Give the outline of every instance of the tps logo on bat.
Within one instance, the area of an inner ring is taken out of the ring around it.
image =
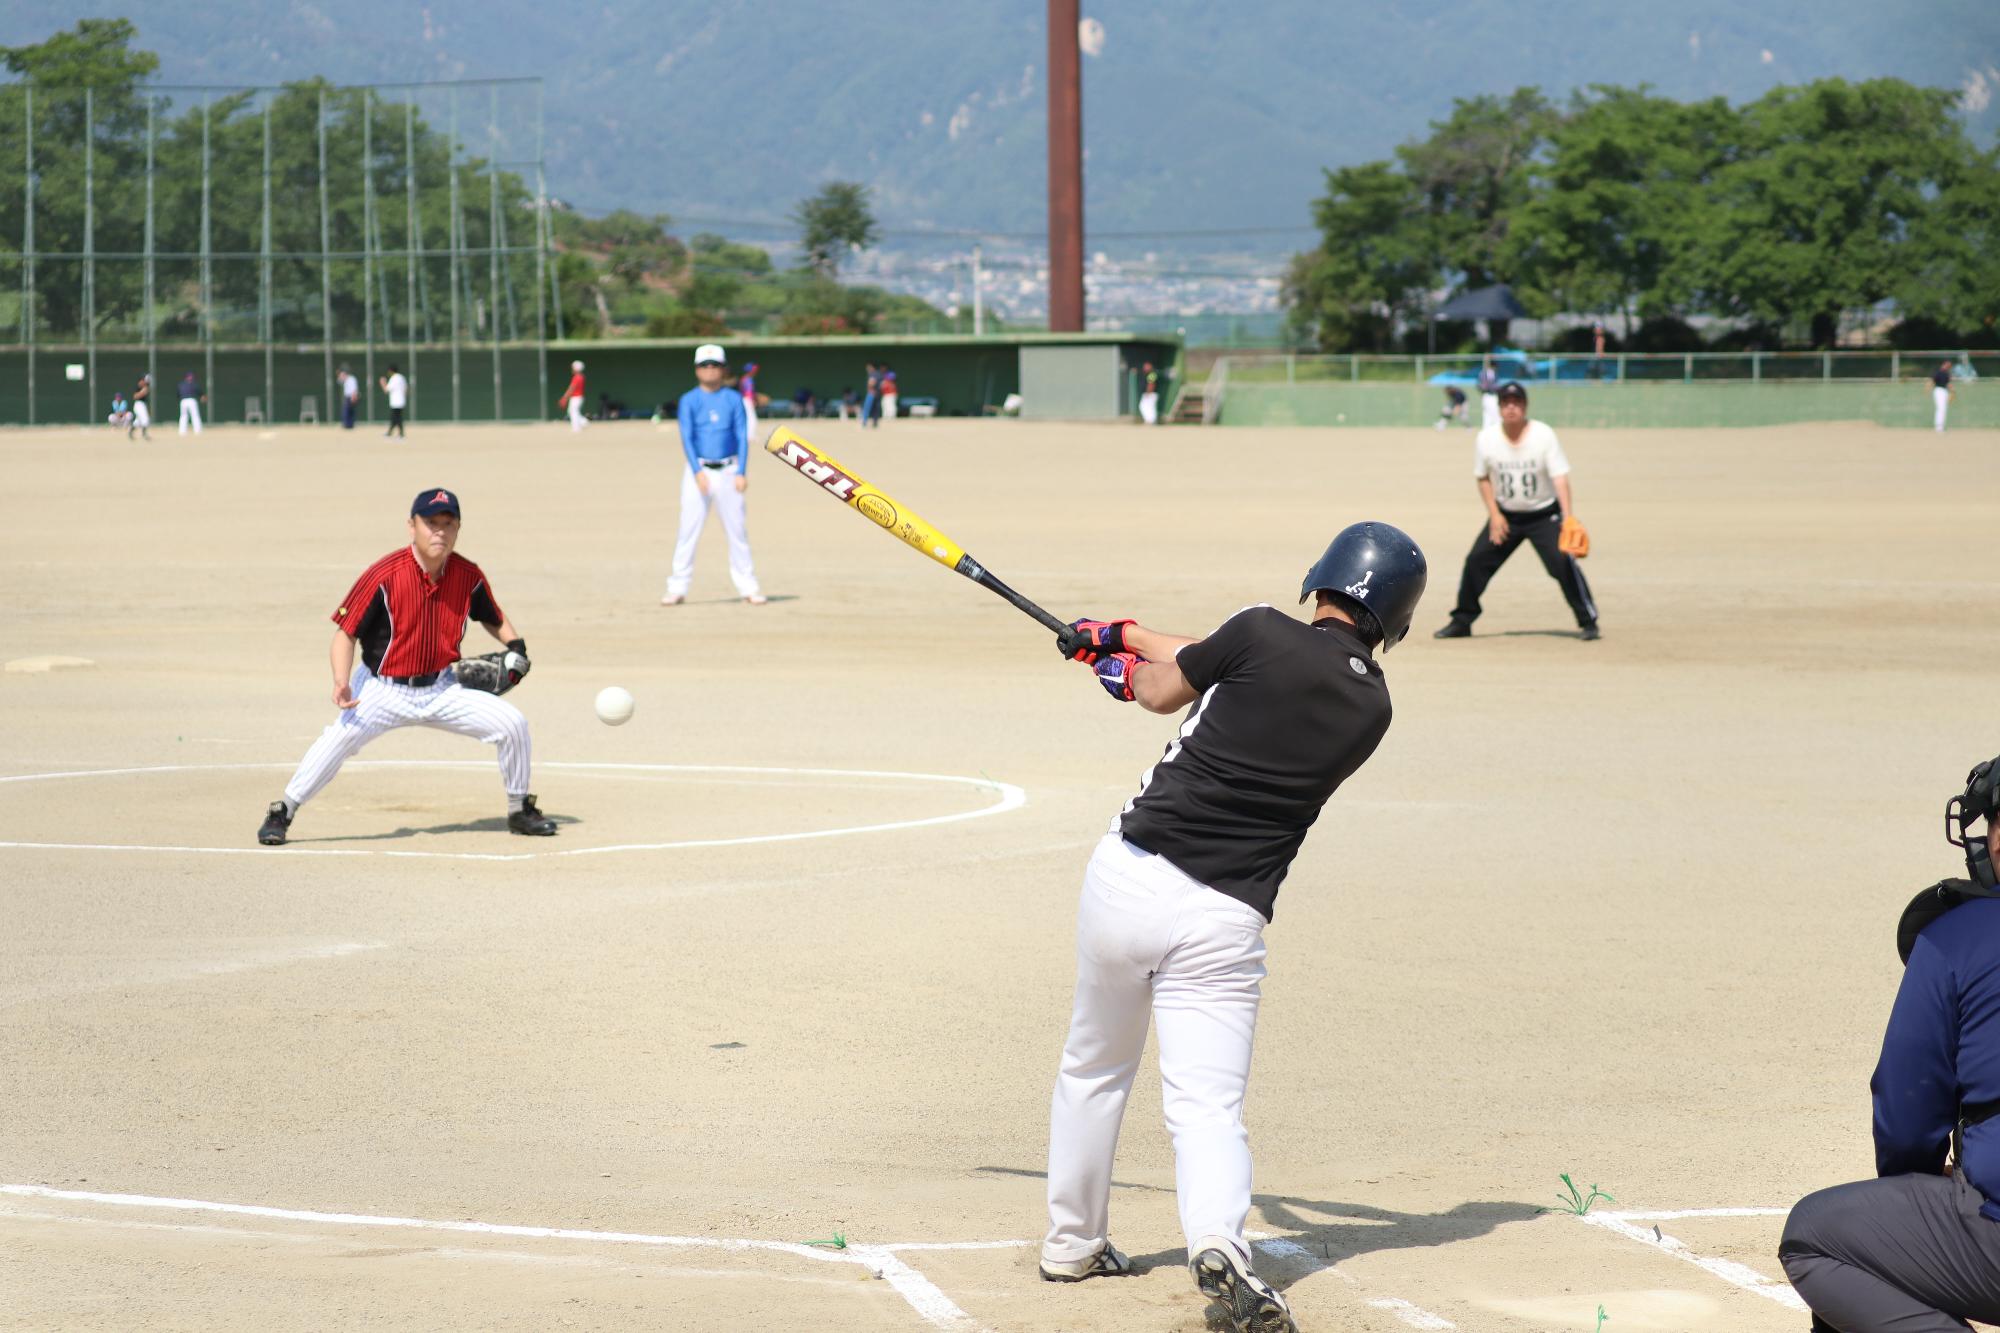
[[[854,498],[854,491],[860,482],[817,454],[802,442],[795,439],[787,441],[777,457],[842,500],[851,502]]]

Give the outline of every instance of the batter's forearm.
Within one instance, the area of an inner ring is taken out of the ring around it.
[[[356,651],[356,640],[341,630],[335,629],[330,647],[330,665],[334,684],[337,688],[344,685],[351,679]]]
[[[1171,660],[1142,662],[1134,668],[1131,683],[1134,700],[1149,711],[1162,714],[1176,712],[1193,702],[1197,695],[1177,665]]]
[[[1170,635],[1149,629],[1135,622],[1123,627],[1124,644],[1127,650],[1150,662],[1171,662],[1176,652],[1182,647],[1199,641],[1192,638]]]

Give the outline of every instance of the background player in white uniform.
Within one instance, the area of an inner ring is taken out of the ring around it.
[[[1944,361],[1930,377],[1931,392],[1934,408],[1934,430],[1941,433],[1945,430],[1949,407],[1954,391],[1952,383],[1952,362]]]
[[[1130,1261],[1108,1242],[1109,1197],[1116,1140],[1150,1020],[1157,1020],[1165,1119],[1174,1143],[1178,1204],[1192,1275],[1238,1333],[1296,1333],[1284,1299],[1254,1275],[1244,1229],[1251,1203],[1251,1159],[1242,1117],[1265,957],[1263,930],[1291,861],[1327,799],[1371,756],[1390,724],[1389,691],[1372,655],[1404,637],[1426,577],[1423,555],[1404,533],[1371,522],[1343,530],[1307,575],[1300,596],[1316,600],[1310,626],[1269,606],[1248,607],[1200,640],[1163,635],[1128,621],[1080,621],[1057,641],[1064,655],[1091,662],[1111,695],[1160,713],[1189,709],[1177,735],[1098,845],[1086,871],[1078,915],[1075,1005],[1052,1105],[1048,1189],[1049,1226],[1039,1264],[1045,1281],[1071,1281],[1130,1273]]]
[[[1597,608],[1577,559],[1559,549],[1563,520],[1573,516],[1570,467],[1553,428],[1528,416],[1528,392],[1512,380],[1499,388],[1500,423],[1481,431],[1476,439],[1474,475],[1488,518],[1466,558],[1456,603],[1449,622],[1435,633],[1436,638],[1468,637],[1481,609],[1481,597],[1492,577],[1524,540],[1533,544],[1549,575],[1559,583],[1585,641],[1600,638]]]

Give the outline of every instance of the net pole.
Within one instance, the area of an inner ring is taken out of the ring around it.
[[[322,425],[330,414],[333,401],[334,372],[331,291],[330,219],[328,185],[326,125],[326,92],[323,84],[317,99],[318,194],[319,203],[323,355],[323,383],[325,394],[326,413],[319,416]]]
[[[362,93],[363,190],[364,194],[363,239],[364,367],[364,384],[374,384],[374,340],[374,262],[377,245],[373,180],[372,125],[372,88],[365,88]],[[373,392],[367,398],[367,422],[373,423]],[[340,406],[344,422],[345,399]]]
[[[204,386],[208,391],[211,408],[220,401],[214,382],[214,337],[211,226],[212,164],[211,131],[211,110],[209,95],[205,90],[203,97],[202,128],[199,275],[200,280],[201,334],[204,351]]]
[[[536,225],[535,229],[536,295],[535,337],[537,352],[538,384],[537,417],[540,410],[540,404],[548,402],[547,353],[547,332],[544,284],[548,269],[546,237],[547,202],[544,172],[543,86],[538,79],[536,86]]]
[[[34,87],[25,88],[25,198],[23,256],[23,299],[22,310],[23,340],[26,345],[27,379],[27,419],[30,426],[36,424],[36,348],[34,307],[35,249],[34,218],[35,175],[34,162]]]
[[[404,371],[412,388],[406,398],[406,418],[416,420],[417,396],[415,391],[417,336],[417,283],[418,221],[414,127],[415,104],[413,95],[405,104],[405,174],[407,213],[405,244],[406,266],[406,334],[409,364]]]
[[[148,396],[148,412],[157,411],[157,328],[155,318],[156,267],[155,187],[156,153],[156,133],[155,124],[157,99],[149,95],[147,106],[147,127],[145,183],[144,254],[144,317],[146,332],[147,377],[154,390]]]
[[[83,333],[88,370],[86,423],[92,418],[97,401],[97,365],[95,337],[94,161],[94,89],[86,86],[84,102],[84,219],[82,287]]]
[[[458,88],[454,83],[449,91],[448,132],[449,204],[450,212],[448,273],[450,289],[449,314],[450,318],[451,418],[455,423],[462,418],[460,278],[461,259],[459,178],[457,157],[458,151]]]
[[[489,292],[487,310],[491,349],[495,422],[503,419],[503,375],[500,337],[499,226],[498,117],[498,85],[489,85],[488,164],[490,209],[487,242],[489,258]]]
[[[261,227],[259,289],[259,338],[263,344],[265,424],[275,424],[277,413],[274,370],[272,284],[272,174],[271,103],[267,94],[263,107],[262,126]]]

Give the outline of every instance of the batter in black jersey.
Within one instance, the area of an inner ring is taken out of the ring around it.
[[[1282,1296],[1254,1275],[1244,1229],[1251,1201],[1251,1163],[1242,1116],[1265,954],[1262,934],[1289,866],[1325,802],[1373,753],[1391,723],[1390,695],[1375,656],[1403,639],[1426,581],[1425,558],[1405,533],[1386,524],[1363,523],[1344,530],[1307,574],[1300,597],[1315,601],[1309,625],[1269,606],[1248,607],[1201,640],[1164,635],[1129,621],[1080,621],[1058,641],[1064,655],[1089,663],[1110,695],[1160,713],[1187,710],[1178,733],[1092,854],[1079,904],[1076,995],[1052,1109],[1048,1197],[1050,1222],[1040,1258],[1043,1278],[1059,1282],[1129,1273],[1131,1264],[1108,1240],[1109,1191],[1117,1135],[1150,1020],[1157,1022],[1165,1117],[1175,1147],[1179,1211],[1193,1277],[1239,1333],[1296,1331]]]

